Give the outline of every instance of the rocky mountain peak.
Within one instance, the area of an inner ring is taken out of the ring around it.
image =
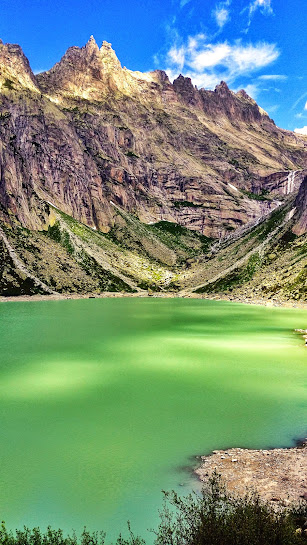
[[[176,93],[187,105],[197,106],[201,107],[201,101],[198,90],[193,84],[190,77],[185,77],[181,74],[173,81],[173,86]]]
[[[112,48],[112,44],[104,40],[100,49],[100,56],[104,65],[106,69],[118,70],[122,68],[119,60],[116,55],[115,51]]]
[[[68,49],[60,61],[50,70],[37,76],[41,90],[50,96],[56,95],[58,100],[60,95],[71,96],[80,96],[87,99],[98,99],[101,95],[106,93],[109,87],[114,88],[115,75],[122,72],[121,65],[110,43],[104,41],[100,50],[93,36],[87,42],[82,48],[74,46]]]
[[[192,83],[191,78],[183,76],[181,73],[174,81],[173,84],[179,88],[192,89],[194,90],[195,89],[193,84]]]
[[[249,100],[250,102],[254,102],[254,101],[247,93],[244,89],[239,90],[236,94],[237,96],[242,98],[246,100]]]
[[[24,54],[21,47],[16,44],[4,44],[2,40],[0,40],[0,87],[2,92],[6,90],[8,91],[25,87],[37,92],[39,92],[36,83],[34,75],[30,67],[29,61]]]
[[[221,96],[226,96],[231,94],[231,92],[228,86],[225,81],[221,81],[215,88],[215,93]]]
[[[86,56],[87,54],[89,58],[89,60],[94,57],[95,58],[99,53],[99,48],[93,36],[91,36],[88,41],[82,49],[81,47],[81,52],[82,50]],[[78,48],[76,48],[76,52],[80,51],[80,49]]]
[[[168,76],[166,72],[162,70],[157,69],[150,73],[152,74],[156,77],[157,81],[163,85],[165,84],[170,85],[170,81]]]
[[[93,35],[91,35],[85,47],[90,48],[98,48],[98,46],[95,39]]]

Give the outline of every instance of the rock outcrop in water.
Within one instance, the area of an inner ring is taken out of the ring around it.
[[[20,46],[0,43],[0,220],[2,225],[1,250],[3,256],[1,288],[4,293],[41,289],[44,283],[53,291],[99,291],[107,289],[134,290],[150,287],[154,289],[179,289],[196,288],[206,280],[208,271],[214,272],[216,252],[232,244],[233,233],[247,256],[250,246],[244,242],[246,234],[270,218],[278,207],[287,208],[289,200],[293,200],[306,174],[307,144],[305,137],[279,128],[245,91],[232,92],[223,81],[212,91],[196,88],[188,77],[179,76],[172,84],[163,70],[142,74],[122,67],[109,43],[104,41],[100,49],[92,36],[84,47],[71,47],[51,70],[35,76]],[[306,192],[303,183],[285,224],[299,236],[306,231]],[[218,276],[237,264],[228,256],[228,264],[219,264]],[[21,268],[10,258],[10,244],[23,264]],[[275,234],[269,230],[267,249],[275,243]],[[223,243],[210,250],[211,240],[217,238]],[[48,243],[54,254],[48,253]]]

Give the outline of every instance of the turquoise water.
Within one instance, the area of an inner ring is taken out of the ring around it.
[[[129,518],[133,529],[147,537],[146,529],[155,526],[162,499],[161,490],[177,489],[185,493],[198,484],[184,467],[195,464],[194,455],[207,453],[214,449],[236,446],[258,448],[289,445],[307,432],[307,351],[301,338],[293,333],[293,328],[307,328],[307,312],[303,310],[270,308],[201,300],[171,299],[125,299],[109,299],[4,303],[0,305],[0,423],[0,517],[12,528],[28,525],[52,526],[80,530],[85,524],[91,529],[105,529],[112,538],[125,528]]]

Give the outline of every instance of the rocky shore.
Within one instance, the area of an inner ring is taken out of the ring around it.
[[[219,301],[227,301],[246,304],[251,304],[272,307],[297,308],[302,309],[307,309],[307,301],[283,300],[270,300],[263,298],[250,298],[224,294],[214,295],[205,295],[194,293],[188,293],[182,294],[179,292],[155,292],[143,290],[136,293],[120,292],[83,293],[44,294],[13,296],[0,296],[0,302],[21,301],[39,301],[77,299],[106,298],[131,297],[171,298],[205,299]],[[305,330],[295,330],[298,332],[305,332]]]
[[[263,500],[267,501],[276,506],[285,507],[292,502],[307,501],[307,438],[299,446],[291,448],[279,448],[267,450],[255,450],[236,448],[214,451],[210,456],[202,456],[202,465],[194,471],[201,481],[206,481],[214,471],[221,475],[228,491],[242,497],[248,491],[255,490]]]

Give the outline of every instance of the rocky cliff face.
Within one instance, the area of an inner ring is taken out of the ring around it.
[[[274,172],[298,170],[307,165],[306,141],[298,135],[279,129],[263,110],[243,91],[233,94],[223,82],[213,91],[197,90],[189,79],[179,76],[172,85],[163,71],[141,74],[122,67],[110,45],[105,41],[100,49],[92,37],[83,48],[71,47],[57,64],[47,72],[34,76],[19,46],[0,43],[0,217],[8,224],[16,221],[29,229],[44,229],[50,224],[50,203],[92,228],[108,233],[118,221],[117,205],[147,224],[164,220],[175,222],[211,237],[220,236],[256,218],[274,208],[285,190],[277,184],[273,191],[267,177]]]
[[[296,212],[294,218],[295,216],[295,224],[293,228],[293,232],[298,235],[301,235],[307,232],[307,177],[306,173],[304,179],[301,185],[295,201]]]

